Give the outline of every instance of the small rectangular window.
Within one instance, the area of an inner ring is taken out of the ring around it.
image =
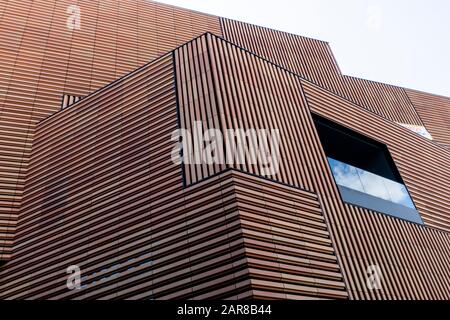
[[[411,197],[391,156],[387,147],[383,144],[314,114],[314,121],[336,183],[339,189],[344,202],[413,222],[423,224],[421,217],[415,206]]]

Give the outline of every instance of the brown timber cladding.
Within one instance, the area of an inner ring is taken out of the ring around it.
[[[321,41],[232,20],[223,18],[221,20],[225,38],[235,44],[240,46],[289,70],[312,82],[360,105],[367,109],[393,121],[408,124],[424,126],[403,88],[351,77],[343,76],[337,64],[331,49],[328,43]]]
[[[222,129],[281,128],[281,165],[279,174],[268,178],[317,193],[322,205],[323,212],[330,222],[330,232],[338,253],[351,299],[425,299],[448,299],[450,295],[449,207],[450,153],[418,135],[358,106],[256,56],[212,35],[208,35],[189,43],[176,51],[179,98],[182,125],[189,129],[194,121],[202,120],[207,128],[219,125]],[[427,227],[417,225],[342,203],[312,121],[310,110],[362,133],[387,145]],[[186,183],[195,183],[221,171],[221,167],[185,165]],[[367,291],[367,268],[372,265],[379,265],[385,273],[383,290]],[[260,168],[253,166],[234,166],[232,168],[260,176]]]
[[[207,31],[221,35],[219,18],[150,1],[138,0],[80,0],[76,1],[68,0],[49,1],[43,0],[9,0],[0,2],[0,144],[0,260],[9,260],[11,253],[13,236],[24,185],[36,123],[59,110],[63,94],[85,96],[142,65]],[[66,27],[70,15],[66,10],[73,4],[79,5],[81,12],[81,29],[71,30]]]
[[[62,98],[61,109],[64,109],[69,107],[73,104],[81,100],[83,98],[81,97],[74,96],[70,95],[66,95],[65,93]]]
[[[16,238],[14,258],[0,274],[0,298],[17,299],[97,299],[250,298],[348,298],[318,198],[315,194],[236,173],[229,172],[187,189],[183,189],[181,167],[172,163],[170,155],[175,145],[171,140],[171,133],[178,128],[173,62],[170,54],[133,73],[112,86],[100,91],[38,125],[25,195]],[[66,268],[77,264],[83,271],[85,289],[69,291],[66,285]]]
[[[407,89],[406,91],[409,98],[415,106],[418,113],[421,117],[426,127],[435,140],[443,144],[448,148],[450,148],[450,98]]]
[[[207,298],[252,298],[450,299],[449,151],[391,122],[426,125],[438,143],[448,144],[448,116],[448,99],[342,75],[327,43],[225,19],[221,21],[226,38],[285,68],[279,67],[212,35],[202,36],[125,77],[35,126],[43,119],[60,109],[62,94],[85,96],[120,76],[164,54],[205,31],[221,35],[219,18],[148,1],[78,1],[82,11],[82,29],[73,32],[66,29],[67,7],[71,1],[0,1],[0,60],[0,120],[1,164],[0,261],[11,257],[12,235],[16,231],[13,259],[0,269],[0,298],[128,298],[132,299]],[[312,111],[387,144],[424,221],[425,227],[344,204],[340,198],[310,115]],[[271,181],[261,179],[262,168],[247,163],[239,166],[175,166],[170,158],[174,146],[170,136],[180,123],[182,127],[190,129],[194,120],[202,120],[205,128],[278,128],[282,131],[281,170]],[[82,267],[86,287],[80,291],[66,290],[66,268],[74,263]],[[367,266],[379,265],[383,272],[383,290],[367,290]],[[22,200],[20,218],[16,229],[17,210]],[[27,178],[23,202],[22,195],[26,174]]]
[[[360,132],[387,145],[424,221],[427,226],[421,226],[344,204],[345,210],[332,210],[330,218],[332,226],[330,232],[336,236],[336,248],[342,255],[342,265],[347,267],[346,275],[350,282],[354,281],[352,298],[367,299],[373,292],[361,292],[359,288],[365,288],[363,280],[358,284],[358,272],[363,272],[366,265],[374,262],[382,267],[387,287],[378,293],[384,298],[450,299],[450,235],[449,230],[450,222],[448,212],[450,187],[447,182],[450,178],[450,152],[419,136],[395,125],[384,119],[366,111],[347,101],[310,83],[302,82],[311,112],[317,113],[352,129]],[[339,198],[337,193],[331,197]]]

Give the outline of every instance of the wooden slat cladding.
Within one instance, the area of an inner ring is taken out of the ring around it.
[[[307,150],[299,147],[307,143],[309,136],[303,136],[303,128],[298,108],[306,108],[301,89],[301,78],[219,38],[209,34],[199,38],[176,50],[177,72],[181,121],[183,127],[191,131],[195,121],[203,121],[205,129],[218,129],[223,132],[227,129],[279,129],[282,137],[280,156],[280,170],[276,175],[265,177],[290,185],[312,191],[317,191],[313,186],[313,179],[303,165],[309,163]],[[449,188],[449,165],[448,152],[423,138],[360,107],[360,112],[374,120],[374,128],[380,128],[382,123],[394,128],[392,132],[384,131],[384,137],[378,139],[389,145],[388,135],[395,137],[408,137],[407,141],[391,138],[399,143],[396,156],[400,159],[398,165],[400,170],[407,170],[404,178],[426,223],[431,226],[450,232],[450,219],[446,211]],[[252,164],[235,164],[221,165],[185,164],[186,181],[187,185],[195,183],[220,172],[225,168],[232,168],[260,176],[263,167]],[[368,125],[361,117],[359,124],[362,128]],[[329,111],[341,112],[341,108],[335,108]],[[436,177],[431,181],[427,181],[427,176]],[[423,153],[426,160],[416,156]]]
[[[309,104],[313,112],[319,110],[321,114],[333,120],[337,118],[345,126],[351,128],[387,145],[394,160],[425,222],[429,226],[450,232],[450,217],[448,212],[450,188],[450,153],[446,150],[437,146],[433,143],[407,130],[392,124],[388,124],[384,119],[361,110],[357,111],[357,107],[343,100],[336,99],[329,101],[333,95],[312,85],[308,84],[304,86],[310,90],[307,94]],[[310,94],[314,89],[316,90],[315,95]],[[335,108],[330,108],[331,104]]]
[[[408,97],[408,96],[403,88],[377,82],[347,76],[343,76],[346,88],[346,92],[337,92],[344,96],[351,101],[359,105],[363,106],[367,109],[397,123],[414,124],[412,125],[424,126],[422,121]]]
[[[331,224],[330,231],[334,237],[334,241],[344,274],[349,283],[349,293],[353,299],[450,299],[450,285],[449,218],[448,214],[450,189],[447,182],[449,178],[449,153],[429,141],[396,126],[375,115],[367,112],[327,91],[305,81],[303,85],[311,111],[380,141],[387,145],[427,226],[421,226],[344,204],[344,211],[340,204],[336,210],[334,203],[339,197],[337,191],[333,191],[334,195],[326,197],[325,209],[329,205],[333,208],[327,216]],[[383,290],[376,292],[364,290],[365,271],[368,265],[379,265],[383,273]],[[331,181],[331,176],[328,172],[327,180]],[[332,189],[333,182],[327,188]]]
[[[42,122],[37,127],[28,178],[17,231],[13,258],[0,273],[0,299],[189,299],[222,298],[238,299],[251,298],[284,299],[343,299],[348,298],[318,197],[313,193],[280,185],[240,173],[228,172],[199,183],[188,189],[183,188],[181,167],[171,161],[171,151],[175,147],[170,135],[178,128],[173,58],[169,54]],[[66,286],[67,266],[78,265],[83,273],[83,290],[70,292]]]
[[[39,18],[39,14],[50,16],[53,14],[55,4],[48,2],[39,3],[39,1],[8,1],[4,8],[0,23],[0,58],[2,62],[0,66],[0,164],[0,195],[0,259],[9,258],[12,250],[12,241],[14,229],[26,174],[25,168],[29,157],[31,142],[27,137],[33,133],[33,129],[29,124],[35,98],[37,84],[40,82],[41,64],[45,49],[42,43],[50,28],[50,19]]]
[[[294,75],[275,68],[270,63],[210,34],[199,38],[176,50],[177,72],[181,125],[191,132],[195,121],[202,121],[205,131],[209,129],[219,129],[223,132],[228,129],[247,131],[249,129],[280,130],[280,135],[290,139],[284,139],[280,147],[281,160],[280,169],[275,175],[265,177],[308,190],[313,190],[311,181],[305,172],[306,150],[296,147],[296,144],[308,138],[301,135],[302,130],[296,105],[302,104],[300,79]],[[240,164],[217,165],[185,164],[186,185],[195,183],[220,172],[225,168],[231,168],[262,176],[263,166],[247,162]]]
[[[23,202],[16,238],[14,259],[6,266],[12,270],[24,270],[21,266],[38,261],[47,265],[57,264],[61,250],[65,245],[76,250],[67,250],[68,256],[74,252],[89,254],[80,243],[94,244],[95,236],[99,241],[110,243],[116,255],[114,238],[122,224],[137,223],[136,212],[145,212],[145,219],[150,215],[149,196],[152,189],[157,189],[155,183],[168,190],[181,190],[180,174],[165,152],[167,147],[163,138],[163,144],[157,144],[161,139],[161,135],[170,137],[170,133],[177,128],[177,119],[172,55],[168,55],[111,86],[85,99],[41,123],[33,147],[33,156],[27,182],[27,192]],[[45,240],[50,241],[46,247],[39,244]],[[99,231],[101,235],[89,236],[94,231]],[[121,213],[130,220],[120,220]],[[75,254],[75,259],[89,260]],[[41,257],[48,256],[48,263]],[[92,229],[86,228],[91,223]],[[21,280],[19,271],[17,279]],[[156,164],[151,168],[150,163]]]
[[[91,95],[87,94],[140,65],[152,60],[206,30],[220,34],[219,18],[147,1],[78,1],[82,12],[81,30],[66,30],[68,1],[10,1],[0,3],[0,59],[6,62],[0,66],[0,178],[0,259],[13,259],[0,267],[0,299],[132,299],[279,298],[283,299],[330,298],[371,299],[450,299],[450,220],[449,213],[450,151],[391,122],[421,124],[414,106],[440,142],[446,144],[445,125],[438,117],[448,101],[387,85],[342,76],[326,43],[223,19],[224,36],[263,57],[260,57],[211,34],[203,35]],[[421,226],[343,203],[324,154],[310,112],[317,113],[387,145],[426,225]],[[266,175],[259,164],[175,165],[171,158],[175,145],[171,134],[180,127],[190,130],[195,120],[202,121],[205,129],[279,129],[281,136],[280,170],[273,176]],[[81,266],[84,288],[78,292],[66,290],[67,266]],[[59,109],[62,92],[88,97],[47,119],[41,120]],[[367,289],[367,268],[376,265],[382,272],[381,290]],[[21,210],[17,227],[16,222],[19,205]]]
[[[323,87],[336,92],[342,87],[342,81],[339,68],[333,56],[328,43],[321,41],[279,31],[229,19],[221,18],[224,38],[237,45],[242,47],[295,73]]]
[[[84,96],[106,85],[119,77],[160,56],[200,34],[209,31],[221,35],[220,21],[217,17],[146,0],[81,0],[77,1],[63,0],[53,1],[11,0],[1,2],[0,13],[0,98],[0,260],[9,258],[12,246],[12,236],[23,191],[35,124],[60,109],[62,94],[66,92],[76,96]],[[67,12],[69,5],[77,5],[80,9],[80,29],[71,30],[66,25],[71,14]]]
[[[190,190],[183,189],[181,168],[171,161],[171,133],[178,128],[173,63],[173,58],[170,54],[108,88],[91,96],[40,124],[37,131],[28,181],[17,233],[14,256],[0,274],[0,297],[10,299],[24,298],[37,299],[159,299],[207,297],[250,297],[250,281],[246,267],[245,251],[234,192],[229,178],[220,181],[213,179]],[[83,290],[69,291],[66,286],[66,267],[78,264],[83,273]]]
[[[348,297],[343,281],[322,211],[319,200],[315,194],[233,171],[235,195],[240,217],[240,224],[244,239],[249,272],[255,297],[262,299],[287,299],[328,298],[339,299]]]
[[[175,147],[170,135],[178,128],[173,60],[169,54],[38,124],[17,233],[13,258],[0,272],[0,299],[118,299],[233,298],[346,298],[347,295],[317,196],[312,193],[282,186],[238,173],[228,172],[187,189],[183,189],[181,167],[171,161],[171,151]],[[78,265],[82,270],[84,290],[70,291],[66,288],[67,266]],[[260,200],[252,205],[251,198]]]
[[[407,89],[406,93],[422,119],[426,127],[436,142],[446,145],[447,148],[450,148],[450,98],[426,93]]]
[[[223,117],[220,117],[216,100],[216,92],[213,88],[214,86],[211,69],[211,64],[206,36],[203,36],[190,42],[178,49],[174,51],[175,59],[179,113],[181,128],[188,130],[191,135],[195,134],[193,126],[196,121],[201,121],[205,131],[209,129],[218,128],[224,126],[218,122],[223,121]],[[184,177],[186,185],[191,185],[225,170],[228,166],[224,164],[209,165],[205,164],[184,164]],[[191,159],[196,155],[193,154],[194,150],[183,150],[182,156]]]
[[[62,98],[61,109],[65,109],[69,107],[75,103],[81,100],[83,98],[81,97],[76,96],[65,94],[64,94]]]
[[[335,245],[350,298],[359,299],[449,299],[449,219],[448,212],[449,178],[449,156],[448,152],[425,139],[324,89],[303,80],[297,76],[221,39],[210,35],[198,39],[177,50],[177,77],[182,125],[188,127],[196,120],[202,120],[207,128],[257,128],[280,127],[282,134],[281,173],[272,179],[317,193],[325,218],[329,223],[332,241]],[[312,111],[387,144],[398,167],[427,226],[425,227],[345,204],[341,199],[320,143],[310,112],[310,107]],[[220,172],[221,168],[211,167],[185,166],[186,183],[194,183]],[[367,269],[374,265],[380,266],[383,276],[382,290],[367,290]],[[236,169],[258,176],[258,168],[230,165]],[[306,97],[302,94],[305,87]]]
[[[328,43],[262,27],[228,19],[221,18],[224,38],[280,66],[285,68],[318,85],[350,100],[371,111],[383,116],[387,119],[397,122],[423,126],[422,122],[408,98],[403,88],[342,75]]]
[[[204,299],[212,298],[243,299],[253,298],[268,299],[345,299],[347,295],[317,196],[311,193],[287,187],[235,172],[230,171],[202,182],[191,188],[168,193],[161,193],[160,199],[125,216],[114,219],[119,225],[112,244],[110,237],[99,238],[95,244],[43,254],[50,260],[56,259],[54,263],[22,261],[19,265],[11,263],[2,275],[0,297],[8,299],[20,298],[41,299]],[[84,276],[83,289],[79,291],[68,291],[66,287],[66,266],[71,265],[78,260]],[[60,238],[50,244],[69,247],[72,239]],[[91,234],[88,239],[96,238],[94,222],[87,228]],[[29,275],[26,282],[16,275],[22,273]],[[249,201],[249,197],[256,197],[259,202]]]

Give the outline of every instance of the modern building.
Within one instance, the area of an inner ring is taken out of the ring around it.
[[[146,0],[1,0],[0,6],[0,299],[281,299],[450,299],[450,98],[342,75],[328,43],[295,35]],[[263,152],[232,158],[239,141]],[[192,133],[193,148],[188,148],[186,136],[176,135],[183,132]],[[227,131],[236,134],[227,144]]]

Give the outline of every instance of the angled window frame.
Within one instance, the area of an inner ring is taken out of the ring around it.
[[[339,191],[342,201],[348,204],[418,224],[424,225],[423,220],[406,185],[403,180],[386,144],[371,138],[319,115],[312,113],[314,124],[327,159],[328,165]],[[351,149],[354,154],[345,153]],[[344,151],[338,150],[343,146]],[[367,153],[362,152],[367,148]],[[355,159],[351,158],[356,155]]]

